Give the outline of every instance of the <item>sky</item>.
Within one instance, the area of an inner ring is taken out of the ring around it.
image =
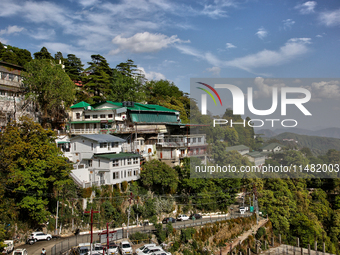
[[[117,1],[101,0],[54,0],[48,1],[0,0],[0,42],[28,50],[33,54],[45,46],[53,57],[56,52],[61,51],[65,57],[69,54],[74,54],[81,59],[85,66],[93,54],[99,54],[105,57],[112,68],[128,59],[132,59],[144,73],[149,80],[167,79],[174,82],[182,91],[190,92],[190,78],[244,78],[261,77],[300,78],[339,77],[340,51],[340,0],[306,1],[280,0],[222,0],[206,1],[126,0]],[[336,84],[336,92],[340,98],[340,87]]]

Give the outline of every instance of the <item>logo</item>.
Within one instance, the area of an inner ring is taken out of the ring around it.
[[[202,115],[206,115],[207,113],[207,99],[206,94],[202,94],[201,97],[201,109]],[[196,82],[207,87],[212,91],[213,91],[219,100],[219,101],[222,107],[222,102],[220,97],[216,90],[211,86],[207,84],[200,82]],[[211,93],[211,92],[206,89],[199,87],[197,87],[197,88],[202,90],[206,92],[206,93],[210,95],[210,96],[213,100],[215,104],[216,105],[217,105],[216,101],[214,97]]]

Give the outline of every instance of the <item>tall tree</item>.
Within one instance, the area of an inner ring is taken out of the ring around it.
[[[12,206],[16,207],[19,213],[19,219],[29,222],[33,225],[45,222],[50,213],[47,210],[49,202],[59,191],[63,191],[63,186],[73,184],[69,176],[70,170],[70,166],[65,157],[63,157],[61,151],[55,146],[54,133],[50,130],[45,130],[38,124],[27,118],[23,118],[20,123],[10,123],[0,137],[0,172],[2,186],[6,186],[6,197],[13,200],[15,204]]]
[[[88,72],[88,76],[86,78],[84,86],[89,93],[93,95],[92,98],[95,102],[99,102],[107,100],[107,96],[110,92],[110,84],[112,80],[112,71],[107,62],[105,58],[100,55],[91,55],[92,62],[88,62],[89,66],[85,71]]]
[[[75,91],[73,83],[60,65],[56,65],[49,60],[43,59],[35,59],[25,65],[26,72],[23,72],[23,89],[25,93],[25,98],[32,100],[39,105],[43,120],[44,127],[49,119],[54,122],[60,121],[65,115],[65,109],[73,103]]]
[[[49,52],[48,51],[46,47],[42,47],[40,51],[41,52],[38,52],[34,53],[35,60],[36,59],[50,59],[52,60],[53,58]]]
[[[65,67],[65,71],[69,76],[72,81],[80,81],[82,80],[81,77],[84,70],[84,66],[81,61],[81,59],[76,57],[76,55],[72,54],[68,54],[67,56],[67,60],[66,58],[64,63]]]

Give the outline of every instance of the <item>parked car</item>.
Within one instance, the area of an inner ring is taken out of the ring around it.
[[[35,243],[36,242],[36,238],[35,240],[32,236],[29,236],[26,241],[26,244],[30,244],[31,245]]]
[[[137,252],[137,255],[141,255],[150,254],[150,255],[155,252],[159,251],[163,251],[162,247],[158,246],[153,246],[155,247],[146,247],[142,252],[141,250],[138,254]]]
[[[109,248],[107,254],[110,255],[114,255],[119,254],[119,252],[118,245],[114,243],[110,243],[109,246]]]
[[[189,216],[181,214],[181,216],[180,214],[177,218],[178,221],[182,221],[189,220]]]
[[[3,242],[5,246],[3,251],[2,252],[2,253],[7,254],[11,253],[14,249],[14,241],[12,240],[6,240]]]
[[[151,244],[146,244],[139,248],[135,250],[135,253],[138,254],[138,253],[143,251],[145,249],[149,247],[154,247],[157,245],[153,243],[149,243]]]
[[[133,252],[131,244],[127,241],[124,241],[120,243],[120,251],[122,255],[128,254],[132,254]]]
[[[27,250],[25,249],[15,249],[12,254],[13,255],[28,255]]]
[[[246,210],[245,207],[240,207],[239,209],[241,214],[244,214]]]
[[[158,251],[151,253],[151,255],[173,255],[169,252],[163,251]]]
[[[162,222],[164,224],[169,223],[167,222],[175,223],[176,221],[176,219],[171,217],[166,217],[168,218],[164,218]]]
[[[93,251],[96,253],[103,254],[103,249],[106,249],[100,244],[95,244],[93,248]]]
[[[44,232],[33,232],[29,238],[30,239],[34,239],[35,241],[46,240],[48,241],[52,239],[52,235],[43,233]]]
[[[85,255],[89,253],[90,251],[90,246],[80,246],[79,248],[78,246],[78,251],[79,255]]]
[[[191,214],[189,218],[191,219],[195,218],[193,219],[200,219],[203,217],[201,215],[196,213],[197,214]]]

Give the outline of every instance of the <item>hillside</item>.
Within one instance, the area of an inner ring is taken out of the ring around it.
[[[312,130],[303,129],[299,128],[291,128],[289,129],[289,133],[300,134],[298,135],[318,136],[323,137],[336,138],[340,139],[340,128],[333,127],[331,128],[326,128],[314,131]],[[256,134],[262,134],[264,138],[265,137],[272,137],[287,132],[287,129],[277,129],[273,130],[267,129],[260,129],[255,131]]]
[[[286,132],[281,134],[271,137],[283,142],[283,144],[288,145],[296,145],[300,148],[306,147],[310,149],[313,153],[313,154],[318,155],[325,154],[329,149],[333,149],[340,150],[340,139],[324,137],[314,136],[302,135],[291,133]],[[293,139],[298,142],[287,142],[282,140],[284,139]]]

